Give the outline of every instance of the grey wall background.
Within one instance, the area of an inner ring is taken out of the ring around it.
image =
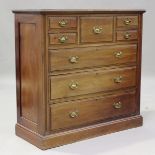
[[[144,15],[144,20],[143,43],[143,67],[142,72],[143,76],[150,76],[154,74],[155,74],[155,59],[154,61],[155,53],[155,1],[153,0],[0,0],[0,76],[14,78],[15,64],[15,58],[14,35],[14,16],[11,10],[18,9],[50,9],[54,8],[55,9],[90,9],[146,9],[147,12]]]

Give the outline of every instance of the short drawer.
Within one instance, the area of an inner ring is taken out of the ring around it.
[[[117,27],[124,27],[131,28],[129,27],[133,28],[131,27],[137,27],[138,25],[138,16],[117,16]]]
[[[137,106],[136,107],[135,92],[131,92],[127,94],[121,94],[113,95],[102,98],[97,99],[93,99],[77,101],[68,102],[60,104],[56,104],[51,106],[51,130],[55,130],[59,129],[68,128],[91,123],[103,120],[116,118],[120,116],[125,116],[130,115],[136,112]]]
[[[80,18],[81,28],[81,42],[83,43],[102,42],[111,42],[113,39],[113,17],[82,17]]]
[[[76,33],[60,33],[58,34],[49,34],[49,45],[53,45],[57,44],[61,45],[70,44],[75,44],[77,39],[77,37]]]
[[[64,16],[66,17],[60,16],[62,17],[56,16],[58,17],[48,17],[49,23],[49,28],[51,29],[55,29],[70,28],[76,28],[77,26],[77,18],[75,17],[70,17]]]
[[[50,79],[50,99],[53,99],[62,98],[74,96],[87,94],[100,92],[104,91],[115,90],[122,88],[130,87],[135,86],[136,78],[136,68],[134,67],[128,68],[115,69],[107,70],[102,70],[85,72],[74,74],[63,75],[55,76],[51,76]]]
[[[138,39],[138,34],[137,30],[133,30],[129,31],[119,31],[115,32],[118,33],[116,35],[117,41],[133,41]]]
[[[103,46],[83,48],[65,49],[54,50],[50,50],[49,65],[50,63],[50,71],[60,70],[73,69],[88,67],[106,66],[111,65],[127,63],[135,62],[136,61],[137,45],[135,44],[131,45],[123,45],[107,46]]]

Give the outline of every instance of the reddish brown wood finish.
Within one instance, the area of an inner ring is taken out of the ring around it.
[[[117,27],[121,27],[130,28],[131,29],[135,27],[136,29],[138,26],[138,16],[117,16]]]
[[[129,30],[131,31],[127,30],[129,31],[117,31],[117,35],[116,33],[117,37],[116,36],[117,41],[128,41],[137,40],[138,38],[138,34],[137,30]],[[128,37],[126,37],[127,34]]]
[[[137,46],[136,44],[128,45],[129,44],[125,45],[105,46],[90,47],[82,48],[61,49],[57,50],[50,50],[49,53],[49,60],[50,66],[49,64],[50,70],[50,71],[65,70],[69,69],[86,68],[97,67],[102,66],[119,65],[124,63],[128,63],[129,64],[135,62],[136,62]],[[77,61],[76,63],[72,63],[70,59],[74,57],[77,57]],[[121,55],[119,57],[118,55],[121,51]]]
[[[122,130],[140,126],[142,125],[142,118],[140,115],[140,91],[141,69],[142,23],[142,16],[143,10],[122,11],[118,10],[108,11],[96,10],[50,10],[26,11],[15,11],[16,53],[17,102],[17,117],[16,134],[21,137],[40,148],[45,149],[58,146],[76,141],[101,135]],[[122,106],[118,109],[113,108],[115,102],[117,103],[121,102]],[[63,36],[67,36],[66,42],[62,43],[59,38]],[[102,26],[102,30],[94,32],[94,27],[98,29]],[[78,111],[78,117],[75,116],[75,112],[71,117],[71,113]],[[62,27],[59,22],[67,22]],[[75,56],[72,63],[70,58]],[[129,38],[124,37],[129,33]]]
[[[126,94],[118,94],[98,99],[92,99],[76,101],[72,102],[68,102],[60,104],[55,104],[51,106],[51,130],[55,130],[57,129],[75,127],[75,126],[90,123],[97,121],[114,118],[117,117],[130,114],[128,115],[134,114],[137,108],[137,106],[135,100],[135,94],[136,93],[133,92]],[[123,108],[117,109],[114,106],[114,104],[118,104],[119,102],[122,107]],[[73,118],[69,115],[76,113],[77,115]]]
[[[62,45],[71,44],[75,44],[77,39],[76,33],[60,33],[56,34],[49,34],[49,45],[58,45],[56,44]],[[61,42],[61,38],[63,38],[64,36],[66,40],[63,42]]]
[[[78,141],[85,140],[83,139],[93,138],[97,136],[101,136],[107,134],[124,130],[137,127],[142,126],[143,122],[143,118],[141,116],[137,115],[138,116],[134,116],[120,119],[113,121],[102,123],[98,123],[94,125],[90,125],[86,127],[82,127],[78,129],[74,129],[72,130],[55,133],[43,137],[43,136],[31,131],[26,128],[25,128],[19,124],[16,125],[16,134],[29,142],[34,145],[43,150],[44,150],[48,149],[52,147],[57,147],[66,144],[72,143]]]
[[[17,117],[18,123],[19,123],[32,130],[43,134],[45,130],[44,131],[45,126],[42,125],[45,124],[45,110],[44,112],[45,106],[45,102],[44,97],[45,93],[44,86],[44,66],[43,61],[44,63],[43,56],[44,49],[43,40],[43,20],[42,16],[31,15],[19,14],[20,15],[16,15],[16,66],[17,88],[17,103],[18,119]],[[42,116],[39,115],[40,111],[42,114]],[[39,123],[44,123],[42,124]]]
[[[86,94],[94,93],[98,92],[114,90],[124,88],[133,87],[135,86],[136,76],[136,68],[125,68],[121,69],[104,71],[89,72],[76,74],[72,75],[72,74],[65,76],[61,76],[51,77],[50,84],[50,99],[63,98],[72,96],[76,96]],[[73,83],[77,84],[77,88],[73,89],[70,88]],[[115,80],[115,79],[120,78],[121,77],[120,81],[118,84]]]
[[[79,18],[82,20],[80,20],[81,24],[80,26],[81,30],[80,29],[81,34],[81,38],[80,39],[82,43],[101,42],[108,42],[112,41],[113,35],[113,17],[109,16],[110,17],[101,17],[95,16],[93,17],[83,17]],[[96,33],[95,34],[94,29],[98,29],[101,28],[101,32],[100,33]]]
[[[77,21],[76,17],[69,17],[63,16],[65,17],[59,16],[61,17],[48,17],[49,23],[49,29],[54,29],[52,28],[57,29],[55,28],[61,29],[72,28],[76,28],[77,26]],[[60,23],[62,22],[63,20],[66,24],[63,26],[62,27]]]
[[[39,78],[40,78],[40,75],[38,73],[40,62],[38,61],[39,57],[38,53],[35,52],[39,49],[37,49],[36,41],[36,24],[32,23],[21,23],[19,28],[20,30],[20,49],[21,53],[20,54],[21,68],[21,108],[22,106],[21,112],[21,116],[28,120],[33,121],[31,122],[37,123],[37,112],[36,103],[38,103],[38,99],[39,99],[37,95],[39,90],[38,86],[38,79],[36,81],[36,77]]]

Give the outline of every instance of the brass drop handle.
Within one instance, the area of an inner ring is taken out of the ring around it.
[[[117,58],[121,58],[123,53],[122,51],[117,51],[119,52],[115,52],[115,57]]]
[[[65,43],[67,40],[68,39],[67,36],[63,36],[59,38],[60,43]]]
[[[128,17],[124,22],[125,25],[129,25],[131,22],[131,21]]]
[[[114,78],[114,83],[121,83],[123,78],[122,76],[119,76]]]
[[[74,111],[69,113],[70,118],[75,118],[79,116],[78,111]]]
[[[121,109],[122,107],[122,103],[120,101],[115,103],[114,102],[113,107],[116,109]]]
[[[59,22],[60,27],[65,27],[68,23],[68,21],[63,19],[60,21]]]
[[[69,84],[69,88],[73,90],[77,89],[79,84],[78,83],[78,82],[73,81]]]
[[[78,62],[79,58],[78,56],[73,56],[69,58],[69,62],[73,64]]]
[[[93,31],[95,34],[99,34],[103,32],[103,28],[99,26],[95,26],[93,27]]]
[[[124,36],[125,39],[129,39],[131,36],[132,35],[128,33],[127,32]]]

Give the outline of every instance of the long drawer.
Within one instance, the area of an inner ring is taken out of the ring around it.
[[[125,45],[105,46],[91,47],[84,48],[64,49],[54,50],[50,50],[49,65],[50,71],[60,70],[71,69],[81,68],[90,67],[105,66],[119,64],[127,63],[131,63],[136,61],[137,45],[135,44],[131,44],[133,45]]]
[[[137,105],[136,107],[135,94],[134,92],[131,92],[127,94],[119,94],[106,97],[98,99],[92,99],[81,101],[68,102],[61,104],[56,104],[51,106],[51,130],[53,130],[67,128],[73,127],[79,125],[87,124],[96,121],[108,119],[113,118],[124,115],[128,115],[132,114],[136,111]]]
[[[130,87],[135,86],[136,78],[136,67],[130,67],[126,68],[122,68],[107,70],[101,70],[95,71],[85,72],[74,74],[63,75],[55,76],[51,76],[50,79],[50,99],[64,98],[67,97],[81,95],[92,93],[100,92],[105,91],[114,90],[122,88]]]

